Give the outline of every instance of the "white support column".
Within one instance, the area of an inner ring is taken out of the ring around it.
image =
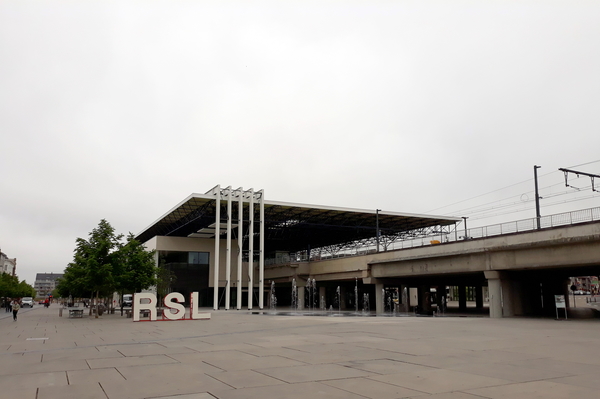
[[[262,310],[264,306],[264,257],[265,253],[264,244],[264,232],[265,228],[264,213],[264,189],[259,191],[260,193],[260,225],[259,248],[259,308]]]
[[[238,190],[238,249],[237,272],[237,310],[241,310],[242,304],[242,266],[243,244],[243,206],[244,194],[243,189],[241,186]]]
[[[249,257],[248,268],[248,310],[251,310],[253,306],[253,289],[254,285],[253,280],[254,262],[253,264],[254,256],[253,252],[254,248],[254,192],[252,188],[249,191],[249,251],[248,259]]]
[[[216,200],[215,233],[215,242],[214,265],[214,290],[213,309],[216,311],[218,308],[218,301],[219,279],[219,266],[220,258],[219,260],[220,248],[220,206],[221,196],[220,185],[216,185]]]
[[[228,187],[227,204],[227,232],[226,255],[226,271],[225,304],[225,309],[228,310],[230,309],[231,268],[231,241],[232,213],[232,191],[231,186]]]

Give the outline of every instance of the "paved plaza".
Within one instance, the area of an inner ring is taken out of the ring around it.
[[[39,307],[21,310],[17,323],[2,310],[0,316],[0,397],[10,399],[123,399],[160,398],[183,399],[290,398],[413,398],[446,399],[503,398],[594,398],[600,396],[597,377],[600,373],[600,321],[596,319],[560,321],[548,319],[465,317],[350,317],[284,316],[250,314],[246,311],[217,311],[208,321],[134,322],[118,315],[74,319],[59,317],[57,306],[46,309]]]

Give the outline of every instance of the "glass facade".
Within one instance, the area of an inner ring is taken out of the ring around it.
[[[212,289],[209,290],[209,252],[203,252],[159,251],[160,266],[171,271],[174,278],[170,285],[170,292],[179,292],[184,296],[186,306],[189,306],[189,299],[192,292],[199,292],[199,307],[212,306]]]

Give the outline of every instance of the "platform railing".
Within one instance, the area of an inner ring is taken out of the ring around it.
[[[452,231],[442,236],[440,234],[407,240],[399,240],[387,245],[387,251],[412,248],[439,244],[511,234],[537,230],[537,218],[529,218],[520,220],[484,226],[467,229],[466,234],[457,227],[457,231]],[[305,253],[291,254],[287,256],[281,256],[277,258],[265,259],[265,266],[273,266],[301,262],[314,261],[358,256],[376,252],[376,245],[368,245],[348,250],[343,250],[335,254],[313,253],[309,260]],[[550,228],[591,222],[600,221],[600,207],[591,208],[549,215],[540,217],[540,229]]]

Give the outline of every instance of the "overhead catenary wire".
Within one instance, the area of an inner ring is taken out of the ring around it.
[[[533,190],[528,190],[518,194],[476,205],[470,206],[450,212],[453,214],[467,216],[474,221],[503,215],[516,214],[532,210],[533,199],[529,199],[533,194]],[[560,201],[551,202],[543,201],[544,209],[558,205],[595,198],[600,198],[597,194],[585,196],[581,196],[585,191],[591,188],[591,185],[587,184],[580,187],[571,186],[571,189],[559,192],[547,192],[557,186],[561,186],[565,183],[562,181],[539,188],[540,197],[545,200],[567,196],[573,196],[576,198],[571,198]],[[525,183],[531,182],[535,179],[528,179],[523,181],[516,183],[494,190],[429,211],[428,212],[444,209],[495,193],[512,188]],[[538,177],[541,178],[560,173],[560,170],[554,170]],[[600,160],[597,160],[573,166],[571,167],[576,167],[600,162]],[[521,198],[524,196],[527,198],[523,201],[514,201],[515,198]],[[525,207],[522,206],[528,202],[531,204]]]
[[[437,211],[446,208],[475,199],[509,188],[525,183],[533,181],[532,177],[531,179],[526,180],[503,187],[486,193],[482,194],[463,200],[444,206],[427,211],[424,213],[429,213]],[[557,172],[558,171],[553,171],[547,173],[543,175],[538,176],[538,178],[540,178]]]
[[[582,164],[575,165],[567,167],[565,167],[569,169],[571,168],[580,167],[578,166],[583,166],[591,164],[600,162],[600,160],[596,160],[596,161],[587,162]]]
[[[528,206],[516,210],[512,210],[509,212],[502,212],[498,213],[481,215],[477,216],[469,217],[469,220],[475,221],[489,218],[493,217],[502,216],[510,214],[525,212],[534,210],[536,206]],[[592,198],[596,197],[600,198],[600,195],[589,195],[584,197],[565,200],[552,203],[548,203],[544,204],[544,208],[549,208],[553,206],[560,205],[567,203],[575,202]]]

